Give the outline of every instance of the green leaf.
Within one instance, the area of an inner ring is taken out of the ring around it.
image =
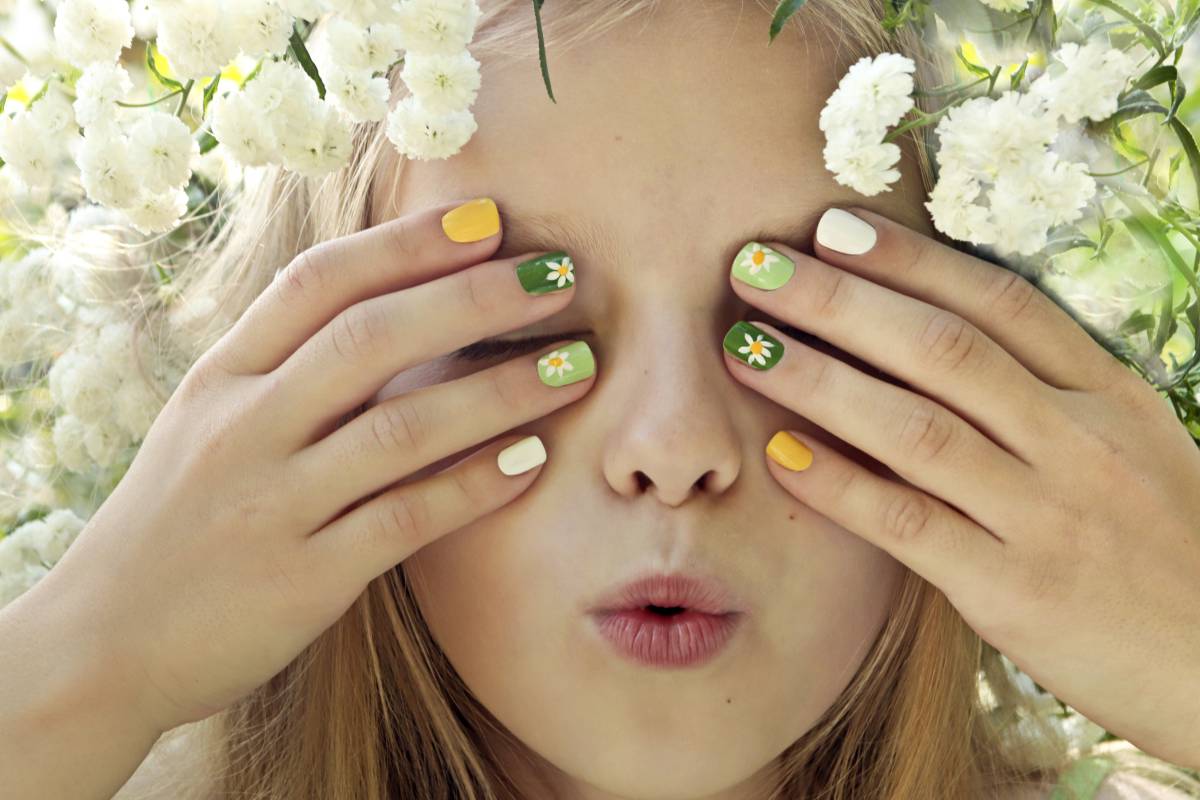
[[[551,100],[556,103],[553,93],[548,70],[543,30],[540,11],[543,4],[544,0],[533,0],[533,5],[538,41],[540,67],[545,87]]]
[[[163,76],[155,64],[155,60],[154,56],[157,51],[154,41],[147,43],[146,51],[147,67],[157,80],[165,86],[177,89],[182,91],[184,85],[178,81]]]
[[[1018,69],[1014,72],[1010,78],[1010,88],[1014,90],[1017,89],[1023,79],[1027,69],[1029,61],[1028,57],[1023,60],[1023,61]]]
[[[206,130],[201,132],[199,138],[199,153],[204,154],[210,151],[220,143],[210,132]]]
[[[806,0],[780,0],[775,12],[770,26],[769,37],[769,43],[772,42],[782,29],[789,18],[793,15],[805,4]]]
[[[1091,0],[1096,4],[1109,9],[1123,17],[1136,26],[1150,42],[1161,56],[1165,56],[1167,51],[1166,45],[1161,36],[1155,28],[1142,20],[1133,12],[1121,5],[1115,0]]]
[[[306,47],[299,23],[296,23],[290,39],[291,51],[304,71],[313,81],[317,88],[319,97],[323,100],[325,96],[325,87],[318,70]]]
[[[1169,65],[1161,65],[1150,70],[1137,81],[1133,84],[1136,89],[1148,89],[1165,82],[1177,80],[1178,76],[1178,71],[1176,67]]]
[[[221,73],[217,72],[210,83],[205,88],[203,93],[202,116],[207,115],[207,109],[218,88],[221,77]]]

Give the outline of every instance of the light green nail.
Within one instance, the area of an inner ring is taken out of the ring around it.
[[[561,348],[548,352],[540,358],[537,363],[539,378],[548,386],[559,387],[583,380],[595,373],[595,363],[593,355],[585,341],[575,341]]]
[[[793,261],[779,252],[757,242],[749,242],[739,252],[735,258],[731,269],[733,277],[749,285],[769,291],[782,287],[795,273],[795,265]]]

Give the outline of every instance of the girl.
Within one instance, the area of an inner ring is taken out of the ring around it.
[[[926,154],[907,144],[901,185],[849,214],[863,199],[834,182],[821,163],[820,107],[850,63],[885,48],[877,2],[814,0],[768,48],[766,5],[632,1],[547,5],[545,23],[557,102],[545,97],[528,3],[487,1],[471,51],[485,64],[476,135],[455,158],[401,164],[377,125],[358,132],[350,167],[323,182],[272,171],[240,199],[236,220],[193,264],[186,295],[217,300],[210,327],[196,337],[196,363],[157,420],[130,470],[55,569],[3,613],[3,774],[12,797],[511,798],[1184,798],[1199,787],[1167,764],[1126,750],[1078,754],[1018,688],[994,648],[968,622],[990,606],[1030,617],[1002,594],[1004,567],[936,585],[849,520],[869,499],[849,492],[838,503],[799,502],[806,484],[858,464],[862,476],[904,479],[847,439],[888,421],[887,409],[857,403],[830,357],[890,387],[914,389],[849,344],[902,320],[909,307],[888,306],[836,332],[833,324],[873,300],[863,286],[833,282],[832,263],[883,284],[909,279],[932,299],[946,274],[980,277],[982,264],[937,242],[921,204],[930,186]],[[1164,759],[1186,759],[1188,705],[1131,704],[1116,694],[1110,720]],[[1079,565],[1050,559],[1023,572],[1029,595],[1049,600]],[[1040,504],[976,469],[956,474],[1002,505]],[[1157,456],[1194,482],[1197,465],[1178,434]],[[1061,345],[1090,349],[1082,365],[1118,371],[1078,328]],[[1200,575],[1194,554],[1161,579],[1180,591]],[[1167,694],[1165,668],[1126,690],[1134,698]],[[1114,645],[1111,661],[1062,661],[1099,676],[1121,661]],[[1069,639],[1065,618],[1045,614],[1048,641]],[[1154,653],[1140,641],[1131,658],[1144,666],[1183,652]],[[964,282],[948,284],[942,305],[979,295]],[[1196,629],[1178,615],[1168,633],[1183,641]]]

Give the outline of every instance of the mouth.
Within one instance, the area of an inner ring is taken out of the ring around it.
[[[589,611],[599,633],[623,656],[645,666],[677,668],[701,664],[711,659],[727,645],[742,621],[745,611],[726,586],[718,581],[683,575],[654,574],[616,588]]]

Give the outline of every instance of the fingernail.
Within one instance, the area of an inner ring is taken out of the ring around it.
[[[767,455],[775,462],[792,471],[802,471],[806,469],[812,464],[813,452],[806,446],[790,431],[779,431],[771,438],[766,448]]]
[[[537,435],[531,435],[503,449],[498,453],[497,460],[499,468],[505,475],[513,476],[526,472],[544,463],[548,457],[542,441]]]
[[[774,366],[781,357],[784,349],[781,342],[755,326],[745,321],[737,321],[724,336],[723,348],[732,355],[755,369],[766,370]]]
[[[778,251],[756,242],[750,242],[741,249],[735,258],[731,269],[733,277],[745,283],[760,289],[773,290],[782,286],[791,278],[795,271],[795,265],[793,261]]]
[[[539,377],[547,386],[560,387],[583,380],[595,373],[595,363],[593,355],[585,341],[575,341],[562,348],[551,351],[540,358],[537,363]]]
[[[499,231],[499,216],[497,207],[491,198],[484,197],[468,201],[445,213],[441,219],[443,230],[450,239],[456,242],[469,242],[478,241],[493,235]]]
[[[574,266],[571,257],[561,250],[522,262],[516,266],[516,272],[523,289],[529,294],[536,295],[559,291],[567,288],[575,283]]]
[[[816,230],[816,240],[825,247],[846,254],[858,255],[866,253],[874,246],[877,237],[874,227],[860,217],[838,208],[830,208],[821,217]]]

